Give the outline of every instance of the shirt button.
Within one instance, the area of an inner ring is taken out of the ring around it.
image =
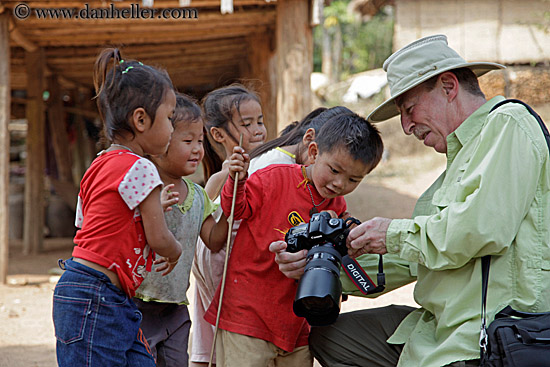
[[[400,246],[398,245],[394,245],[392,249],[394,252],[398,252],[400,250]]]

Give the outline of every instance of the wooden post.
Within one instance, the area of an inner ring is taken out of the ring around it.
[[[261,99],[263,114],[269,140],[277,136],[277,116],[276,87],[277,79],[273,69],[275,61],[274,52],[274,38],[272,33],[266,33],[252,36],[248,38],[247,51],[247,67],[244,76],[258,82],[254,84]]]
[[[43,91],[44,56],[42,48],[34,52],[27,52],[25,57],[27,78],[27,103],[26,107],[27,127],[27,137],[26,141],[27,149],[25,184],[24,223],[23,246],[23,254],[36,253],[42,249],[43,242],[44,216],[44,205],[45,201],[44,194],[45,148],[45,133]]]
[[[0,117],[0,144],[2,151],[0,158],[0,283],[5,284],[7,280],[8,268],[9,240],[9,207],[8,203],[9,191],[9,163],[10,137],[8,129],[10,118],[11,89],[10,84],[10,56],[9,33],[9,14],[6,12],[0,14]]]
[[[306,0],[279,0],[277,4],[277,27],[276,31],[277,57],[277,125],[279,131],[292,121],[301,120],[311,110],[311,96],[310,77],[313,70],[313,45],[312,30],[310,24],[310,2]]]
[[[48,125],[52,140],[58,174],[58,179],[64,183],[73,184],[72,169],[72,161],[69,149],[68,135],[66,129],[66,123],[63,108],[63,95],[57,77],[53,74],[48,80],[48,86],[50,94],[47,112],[48,114]]]

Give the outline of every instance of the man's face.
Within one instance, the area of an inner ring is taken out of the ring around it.
[[[401,122],[403,130],[407,135],[413,134],[427,146],[434,148],[438,153],[446,153],[447,149],[447,143],[446,138],[456,127],[452,128],[447,115],[448,100],[445,97],[445,93],[438,80],[434,89],[429,91],[422,85],[417,86],[404,94],[397,100],[397,106],[401,112]]]

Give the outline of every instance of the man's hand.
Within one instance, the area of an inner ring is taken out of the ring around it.
[[[378,254],[387,254],[386,243],[386,233],[392,219],[376,217],[368,221],[364,222],[351,230],[347,238],[348,255],[354,258],[367,253]]]
[[[306,263],[307,250],[302,250],[295,253],[286,252],[287,244],[283,241],[275,241],[270,244],[269,249],[270,252],[275,253],[275,261],[279,266],[279,270],[288,278],[299,280],[303,274]]]

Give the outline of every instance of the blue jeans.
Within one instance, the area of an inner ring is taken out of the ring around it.
[[[106,275],[79,263],[67,259],[64,263],[66,269],[55,287],[53,299],[53,318],[55,333],[57,340],[57,359],[59,367],[92,366],[103,367],[108,366],[155,367],[155,361],[149,350],[147,343],[140,329],[141,314],[132,300],[123,292],[113,285]]]

